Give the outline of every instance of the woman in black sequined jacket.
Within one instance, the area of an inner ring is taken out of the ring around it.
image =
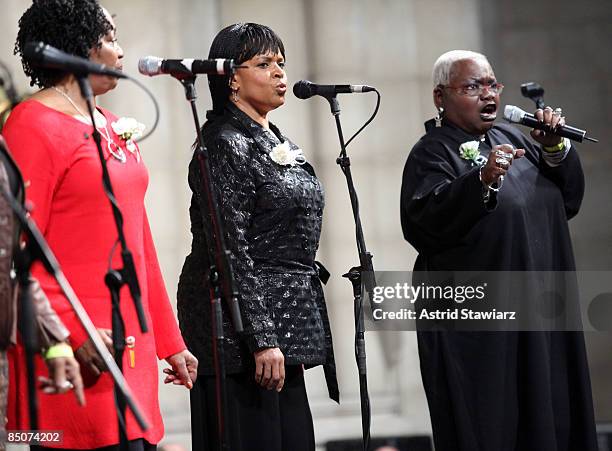
[[[247,68],[238,70],[232,77],[210,76],[209,83],[214,105],[202,130],[225,235],[225,242],[230,253],[244,328],[243,334],[236,334],[224,305],[223,317],[225,366],[227,373],[228,408],[231,419],[231,450],[314,450],[312,420],[304,386],[303,369],[323,364],[331,399],[338,400],[331,334],[315,256],[319,243],[324,203],[323,189],[300,149],[267,120],[267,113],[284,103],[287,82],[284,67],[284,48],[280,38],[265,26],[254,24],[236,24],[222,30],[212,43],[209,58],[231,58]],[[188,346],[201,362],[197,388],[191,393],[193,449],[216,449],[216,427],[210,299],[210,290],[206,275],[213,250],[205,225],[210,222],[202,189],[199,161],[194,157],[189,169],[189,184],[193,192],[190,214],[193,239],[191,253],[186,259],[179,282],[178,309],[180,325]]]

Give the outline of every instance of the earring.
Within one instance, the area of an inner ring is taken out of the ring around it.
[[[232,100],[235,104],[236,103],[239,101],[238,90],[238,89],[235,90],[232,90]]]
[[[436,128],[440,128],[442,124],[442,117],[444,110],[442,107],[439,107],[437,116],[435,118],[435,126]]]

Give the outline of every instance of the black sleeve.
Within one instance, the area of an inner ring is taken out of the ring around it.
[[[483,199],[483,186],[479,177],[479,170],[477,166],[461,175],[449,157],[446,149],[441,142],[422,140],[415,147],[409,156],[404,169],[401,194],[401,218],[404,237],[420,252],[434,251],[456,243],[462,239],[480,219],[496,208],[497,200],[494,192],[486,205]]]
[[[577,151],[573,145],[572,145],[565,159],[557,166],[551,168],[541,157],[540,168],[542,174],[557,185],[561,191],[564,201],[567,218],[570,219],[578,213],[584,196],[585,186],[585,181],[582,166]]]
[[[251,352],[264,348],[277,347],[278,343],[273,321],[271,320],[265,300],[259,287],[249,249],[248,230],[250,226],[256,200],[255,180],[251,169],[250,146],[244,137],[238,133],[224,133],[207,143],[207,149],[215,195],[218,202],[227,247],[231,255],[235,283],[239,296],[239,302],[244,328],[243,338]],[[203,195],[200,177],[200,164],[195,156],[190,172],[190,184],[197,198],[199,209],[203,212],[207,212],[206,199]],[[208,239],[209,255],[214,255],[214,246],[212,240]],[[210,218],[205,214],[206,222],[210,223]]]
[[[557,166],[551,166],[541,157],[543,150],[540,144],[534,142],[515,128],[509,125],[504,124],[497,126],[511,138],[513,145],[524,148],[526,152],[526,157],[530,159],[535,165],[539,167],[541,174],[546,177],[558,186],[563,196],[566,214],[569,220],[576,215],[580,208],[584,194],[585,186],[584,174],[576,147],[572,145],[565,159]]]

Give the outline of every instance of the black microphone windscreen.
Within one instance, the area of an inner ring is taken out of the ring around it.
[[[306,80],[300,80],[294,84],[293,88],[293,92],[296,97],[300,99],[307,99],[311,97],[316,94],[315,86],[310,82]]]
[[[70,70],[71,67],[82,67],[86,65],[90,62],[85,58],[80,57],[65,52],[43,42],[29,42],[24,45],[23,54],[24,58],[28,60],[31,64],[63,70]],[[92,67],[96,66],[100,68],[104,66],[94,63],[90,63]]]
[[[29,42],[24,45],[23,50],[23,56],[25,59],[35,63],[43,61],[43,54],[44,44],[41,42]]]

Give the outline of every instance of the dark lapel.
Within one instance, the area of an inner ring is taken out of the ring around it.
[[[481,135],[473,135],[465,131],[453,123],[444,118],[442,121],[443,127],[435,127],[433,118],[425,123],[425,128],[428,133],[437,133],[447,138],[453,143],[459,141],[456,151],[459,156],[459,146],[463,143],[469,141],[478,141],[480,154],[487,157],[492,147],[491,138],[494,128],[490,129],[484,136],[484,140],[481,140]]]
[[[251,136],[262,153],[269,154],[276,145],[277,144],[274,140],[264,128],[245,113],[234,105],[228,102],[227,107],[231,116],[234,120],[235,125],[249,136]]]
[[[261,125],[256,122],[245,113],[234,105],[229,102],[226,107],[233,121],[235,126],[244,131],[247,135],[251,136],[257,145],[261,152],[267,155],[273,150],[277,143],[271,135],[273,132],[281,142],[288,141],[291,149],[297,149],[299,147],[283,135],[280,131],[274,124],[270,123],[270,132],[266,131]],[[312,176],[315,177],[315,172],[310,164],[307,162],[300,166]]]

